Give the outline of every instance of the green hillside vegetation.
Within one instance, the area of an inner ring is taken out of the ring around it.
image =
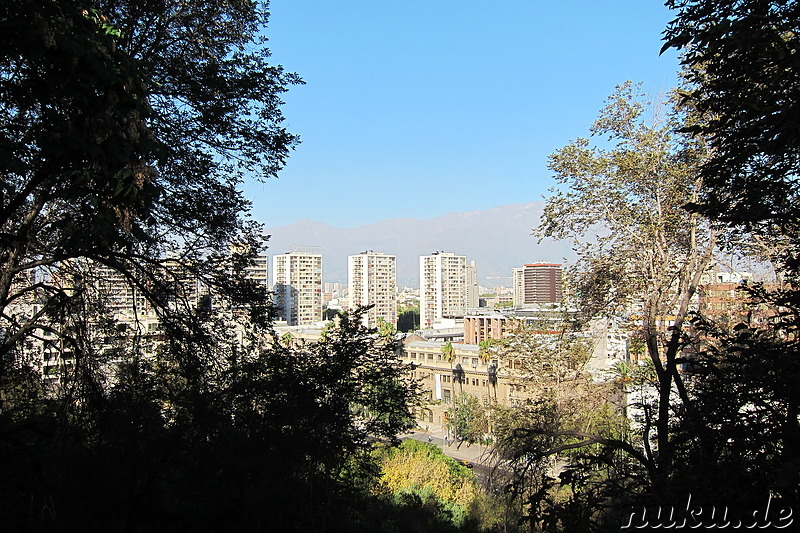
[[[381,470],[376,490],[390,496],[396,505],[402,506],[412,502],[432,511],[442,530],[465,531],[492,531],[506,523],[510,511],[501,495],[489,495],[480,487],[472,470],[445,454],[436,446],[408,438],[398,447],[380,447],[376,452]]]

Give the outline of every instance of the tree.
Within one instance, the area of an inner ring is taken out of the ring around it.
[[[692,208],[726,224],[734,234],[752,234],[764,246],[764,256],[775,264],[778,279],[789,283],[769,288],[756,284],[742,289],[755,304],[748,317],[729,329],[704,318],[696,322],[707,344],[694,363],[696,409],[682,420],[676,431],[685,441],[686,468],[679,473],[684,485],[702,487],[709,496],[748,504],[774,494],[794,506],[800,501],[800,431],[797,420],[800,402],[791,384],[797,382],[797,323],[800,295],[796,288],[800,273],[797,181],[800,159],[797,137],[800,83],[798,58],[800,7],[796,1],[753,0],[734,2],[694,0],[666,3],[678,12],[664,33],[664,49],[679,49],[688,86],[683,93],[683,101],[698,111],[697,121],[685,131],[706,139],[712,151],[700,171],[705,180],[701,198]]]
[[[447,341],[441,348],[441,351],[443,356],[452,366],[455,361],[455,350],[451,342]]]
[[[450,421],[450,425],[453,433],[453,437],[469,443],[482,442],[489,431],[489,420],[486,410],[478,398],[470,394],[462,392],[454,397],[454,401],[453,416]]]
[[[457,463],[454,459],[448,457],[437,447],[426,444],[413,439],[408,439],[398,448],[387,450],[383,462],[381,481],[391,492],[396,492],[429,488],[435,498],[460,506],[458,521],[463,521],[471,503],[477,497],[478,486],[473,473],[466,467]]]
[[[85,529],[264,530],[267,519],[291,529],[321,530],[346,496],[358,488],[341,480],[368,477],[367,435],[390,437],[411,423],[407,408],[414,390],[390,343],[376,341],[376,333],[344,319],[326,342],[286,347],[271,329],[269,297],[246,273],[263,244],[258,226],[245,219],[249,203],[238,188],[242,179],[274,177],[298,139],[281,127],[280,94],[299,79],[268,63],[269,53],[260,34],[267,19],[266,3],[97,0],[11,0],[0,5],[0,176],[0,462],[10,470],[0,485],[2,522],[11,530]],[[60,389],[50,389],[28,356],[57,361],[63,378]],[[128,318],[115,309],[115,297],[130,299]],[[143,317],[153,311],[158,320],[147,325]]]
[[[198,531],[247,531],[273,527],[283,530],[320,531],[329,523],[346,524],[367,514],[361,503],[368,499],[376,473],[370,455],[372,438],[391,439],[414,424],[408,407],[416,402],[416,386],[407,367],[396,358],[396,346],[381,339],[375,330],[363,328],[359,314],[344,316],[324,341],[287,347],[276,334],[269,343],[231,343],[226,359],[202,366],[201,387],[189,386],[186,374],[168,357],[137,358],[119,364],[118,379],[102,391],[102,410],[93,405],[64,406],[61,399],[50,404],[33,394],[33,387],[20,388],[26,376],[16,376],[14,388],[6,387],[0,417],[4,442],[0,458],[14,476],[0,483],[0,515],[10,529],[112,529],[119,526],[145,530],[163,528]],[[65,408],[71,415],[62,422],[53,415]]]
[[[191,456],[219,433],[222,416],[214,407],[222,370],[270,326],[266,292],[247,280],[245,266],[264,243],[257,226],[245,220],[248,203],[237,186],[245,175],[273,176],[297,140],[280,126],[279,95],[298,78],[266,63],[269,54],[258,34],[266,20],[266,4],[247,2],[151,2],[55,0],[11,0],[0,5],[0,176],[0,397],[27,387],[26,398],[38,397],[36,408],[24,412],[4,401],[0,408],[4,464],[15,462],[25,487],[2,487],[9,504],[2,509],[17,519],[18,498],[27,498],[33,516],[58,504],[58,519],[69,524],[71,509],[82,509],[67,490],[48,492],[48,487],[80,487],[80,479],[89,484],[106,468],[141,490],[132,494],[111,490],[94,502],[101,508],[107,497],[122,514],[149,502],[146,491],[156,481],[159,461],[173,462],[176,478],[193,474],[193,469],[175,458]],[[119,281],[118,296],[131,297],[133,315],[122,321],[105,288]],[[49,358],[56,375],[28,379]],[[157,314],[156,330],[143,321],[145,311]],[[141,476],[129,476],[125,469],[141,468]],[[140,451],[130,449],[145,434]],[[37,470],[37,464],[49,464],[50,471]],[[235,333],[243,331],[244,347]],[[217,316],[210,316],[212,298]]]
[[[264,244],[258,226],[245,219],[248,202],[237,186],[246,175],[274,176],[297,139],[280,127],[279,95],[298,78],[268,64],[268,52],[258,34],[266,21],[266,4],[247,2],[208,2],[204,3],[49,0],[40,3],[12,0],[0,6],[0,129],[0,153],[0,375],[25,375],[51,358],[59,387],[48,389],[37,414],[48,420],[47,431],[70,433],[73,445],[119,443],[120,425],[108,421],[106,413],[127,409],[133,427],[166,424],[185,429],[187,440],[212,432],[218,420],[211,392],[218,384],[221,369],[242,352],[237,331],[252,345],[269,327],[269,303],[264,289],[247,278],[245,267]],[[131,316],[120,318],[106,288],[117,282],[117,297],[130,298]],[[3,411],[4,436],[17,434],[32,423]],[[7,442],[16,457],[29,443],[13,439]],[[57,455],[36,437],[35,453]],[[131,381],[124,387],[113,379],[113,369]],[[147,324],[143,315],[153,312],[158,320]],[[154,439],[166,434],[154,428]]]
[[[442,346],[441,351],[445,359],[451,364],[452,376],[454,382],[458,382],[463,391],[463,386],[464,372],[460,364],[461,363],[456,363],[457,358],[455,349],[451,342],[448,341]],[[456,362],[455,367],[452,365]]]
[[[257,253],[262,242],[256,228],[242,216],[249,204],[237,187],[245,175],[274,176],[297,139],[280,127],[279,95],[299,78],[267,63],[269,53],[258,33],[266,22],[266,5],[255,2],[208,2],[204,3],[52,0],[34,5],[26,0],[11,0],[0,7],[0,62],[0,125],[5,133],[0,141],[3,180],[0,195],[0,283],[1,373],[9,369],[9,354],[17,352],[27,339],[47,333],[70,339],[75,336],[50,319],[83,294],[74,266],[80,262],[102,265],[122,275],[129,285],[144,293],[163,316],[173,311],[160,297],[187,271],[221,293],[232,293],[225,276],[218,276],[220,259],[231,243],[247,243],[245,256]],[[179,321],[184,329],[192,324],[185,316]]]
[[[492,338],[487,340],[483,340],[479,342],[479,351],[478,355],[480,360],[484,362],[488,362],[492,356],[491,348],[496,344]]]
[[[390,323],[379,317],[377,321],[377,327],[379,335],[383,338],[387,340],[392,340],[397,332],[394,326]]]
[[[608,138],[594,145],[587,139],[579,139],[554,153],[549,160],[559,186],[548,200],[537,234],[541,237],[574,238],[597,232],[596,242],[580,246],[576,269],[576,295],[587,319],[599,314],[630,314],[638,317],[640,332],[657,377],[656,405],[646,407],[641,437],[639,441],[572,432],[561,434],[584,437],[583,442],[569,444],[570,448],[602,444],[602,448],[624,453],[641,470],[647,485],[657,492],[666,482],[676,460],[675,442],[671,439],[670,424],[674,416],[691,405],[679,367],[687,335],[685,329],[691,301],[703,274],[708,268],[715,250],[716,232],[699,214],[687,214],[681,207],[697,199],[702,182],[697,170],[706,152],[701,142],[676,134],[675,130],[685,119],[671,104],[648,109],[635,93],[635,87],[627,82],[612,95],[592,128],[593,135]]]
[[[763,223],[793,234],[797,233],[798,207],[797,177],[800,173],[800,147],[797,142],[800,111],[800,60],[796,52],[800,44],[800,5],[797,1],[747,0],[732,2],[720,0],[669,0],[666,6],[677,10],[676,17],[665,30],[663,50],[674,48],[680,51],[684,77],[688,84],[681,96],[697,110],[701,118],[685,130],[706,139],[711,154],[699,170],[705,184],[695,207],[709,217],[753,229]]]
[[[593,383],[585,368],[591,352],[590,343],[568,327],[559,334],[542,333],[540,327],[521,328],[500,348],[500,357],[506,362],[516,400],[513,405],[492,409],[492,420],[499,455],[513,472],[507,489],[525,508],[524,517],[533,530],[554,531],[581,531],[589,527],[604,528],[608,507],[612,507],[621,490],[606,483],[610,479],[626,478],[631,472],[623,451],[626,422],[620,415],[619,399],[613,388],[603,383]]]
[[[479,351],[478,355],[480,360],[486,363],[490,361],[492,357],[496,355],[495,350],[497,347],[503,345],[503,339],[487,339],[479,342]],[[495,400],[496,398],[496,376],[497,368],[496,364],[490,364],[487,373],[487,397],[491,399],[492,397],[491,391],[494,386],[495,389]]]
[[[403,332],[410,332],[418,329],[419,323],[419,305],[415,306],[411,306],[405,307],[401,306],[398,310],[398,315],[397,330]]]

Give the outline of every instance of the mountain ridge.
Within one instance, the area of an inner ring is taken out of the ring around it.
[[[289,251],[292,245],[321,246],[323,251],[323,272],[325,281],[347,282],[347,257],[368,250],[396,255],[398,285],[418,285],[418,257],[437,251],[452,252],[475,261],[480,283],[485,286],[510,285],[512,268],[539,261],[559,263],[574,260],[575,256],[568,241],[545,240],[540,245],[531,233],[538,224],[544,205],[540,200],[526,203],[498,206],[482,210],[449,213],[423,220],[414,218],[398,218],[382,220],[353,228],[341,228],[307,218],[292,224],[265,229],[265,234],[270,235],[267,253],[271,255]]]

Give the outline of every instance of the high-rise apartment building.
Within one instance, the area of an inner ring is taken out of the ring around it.
[[[314,247],[296,247],[290,252],[273,256],[273,266],[272,271],[274,302],[279,318],[286,321],[290,325],[309,325],[320,321],[322,317],[322,258],[321,249]]]
[[[479,302],[480,290],[478,282],[476,265],[474,259],[465,265],[465,305],[466,309],[479,308]]]
[[[338,282],[325,282],[324,285],[324,293],[336,293],[341,292],[343,288],[342,283]]]
[[[513,304],[516,308],[522,306],[524,301],[524,268],[522,267],[512,268],[512,282]]]
[[[373,305],[363,317],[365,325],[369,327],[376,327],[380,318],[396,327],[397,320],[396,287],[396,256],[370,251],[366,251],[356,255],[348,256],[348,268],[349,308],[352,310],[359,306]]]
[[[466,308],[466,257],[444,252],[436,252],[430,255],[420,257],[420,325],[423,329],[432,327],[435,322],[445,318],[456,318],[464,316]]]
[[[514,305],[552,303],[560,302],[562,298],[562,265],[549,263],[525,264],[521,269],[513,269],[514,297]]]
[[[265,254],[260,254],[254,258],[254,263],[250,266],[246,267],[247,277],[252,280],[253,280],[266,287],[269,287],[269,270],[268,266],[269,262],[269,257]]]

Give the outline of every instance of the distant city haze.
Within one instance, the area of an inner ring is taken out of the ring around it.
[[[544,202],[536,201],[527,203],[501,206],[479,211],[457,212],[425,220],[406,218],[385,220],[354,228],[340,228],[318,221],[306,219],[289,225],[266,229],[266,233],[270,236],[268,254],[273,255],[288,252],[292,245],[306,245],[321,246],[323,251],[323,279],[328,282],[347,282],[347,256],[369,250],[396,255],[398,285],[419,285],[419,256],[439,251],[456,253],[476,262],[479,283],[485,287],[511,286],[512,269],[533,262],[569,263],[576,259],[570,242],[547,240],[537,243],[538,239],[531,234],[534,227],[538,225]]]

